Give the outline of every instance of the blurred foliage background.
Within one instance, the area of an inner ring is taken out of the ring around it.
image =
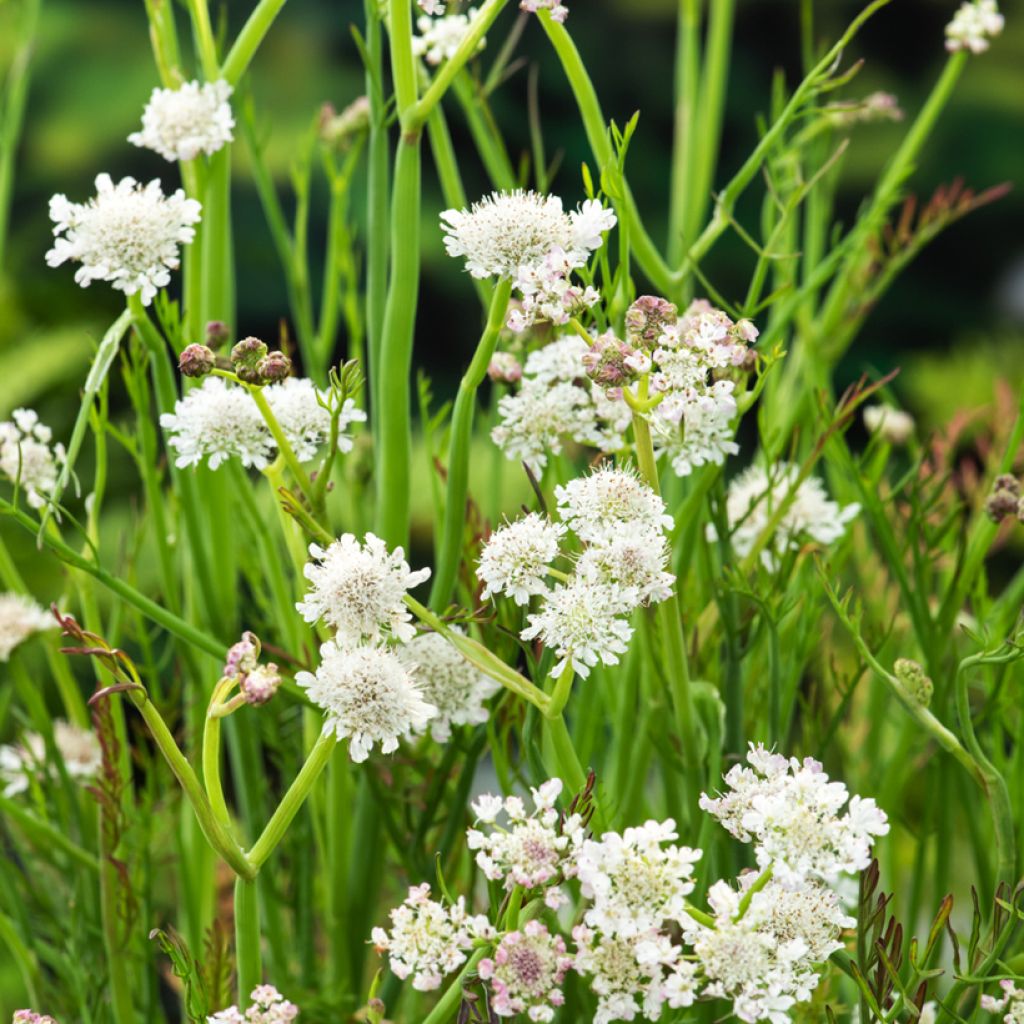
[[[78,289],[68,268],[49,271],[42,258],[51,241],[46,200],[56,191],[79,201],[92,193],[92,179],[100,170],[178,186],[176,168],[126,142],[156,81],[142,0],[44,0],[25,127],[16,170],[9,255],[0,286],[0,419],[20,405],[34,405],[60,438],[70,427],[93,343],[119,310],[119,295],[106,288]],[[894,392],[927,428],[945,424],[958,411],[981,409],[992,401],[994,378],[1024,379],[1024,192],[1019,188],[945,232],[908,270],[877,309],[841,369],[845,377],[902,367]],[[671,86],[676,3],[671,0],[574,0],[570,27],[601,95],[606,114],[621,123],[640,110],[640,125],[629,156],[629,177],[655,238],[665,220],[671,132]],[[271,165],[284,198],[289,199],[289,167],[326,100],[340,109],[363,91],[363,74],[349,26],[362,23],[361,0],[290,0],[258,58],[250,85]],[[1024,177],[1024,4],[1004,2],[1007,27],[990,52],[973,60],[909,187],[920,200],[960,176],[975,191]],[[766,112],[775,71],[792,87],[800,78],[798,0],[747,0],[739,5],[719,181],[725,180],[757,140],[757,116]],[[943,28],[956,6],[955,0],[895,0],[863,30],[846,62],[863,57],[865,65],[843,95],[852,99],[881,89],[895,94],[908,116],[915,114],[941,69]],[[442,398],[452,391],[477,337],[481,314],[468,280],[444,253],[436,218],[443,204],[428,161],[424,210],[424,268],[416,356]],[[528,149],[528,79],[535,66],[547,152],[562,159],[553,186],[571,205],[583,196],[579,164],[590,156],[570,93],[538,25],[529,22],[519,44],[520,63],[492,100],[514,161]],[[240,319],[235,334],[276,338],[286,311],[285,287],[247,168],[244,144],[235,147],[234,215]],[[858,127],[845,159],[840,196],[845,218],[850,222],[905,125],[880,123]],[[721,292],[731,299],[748,279],[750,255],[731,234],[716,247],[703,269]],[[489,184],[454,103],[449,118],[468,193],[478,196]],[[831,41],[861,6],[860,0],[817,0],[815,40]],[[312,274],[317,281],[327,200],[320,180],[311,218]],[[0,68],[10,66],[16,3],[0,0]],[[220,25],[234,31],[252,5],[233,0],[211,5]],[[485,69],[518,15],[510,3],[480,60]],[[758,214],[740,206],[740,218]]]

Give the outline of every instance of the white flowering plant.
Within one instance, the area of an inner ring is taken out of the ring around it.
[[[160,178],[91,171],[92,197],[68,183],[30,233],[55,295],[79,285],[109,304],[109,325],[78,345],[89,357],[72,407],[0,399],[0,1013],[18,1024],[190,1024],[571,1022],[953,1024],[1024,1021],[1024,711],[1020,697],[1024,571],[1018,564],[1024,405],[999,391],[990,415],[914,418],[894,374],[849,375],[872,310],[927,241],[1003,193],[944,187],[919,212],[910,198],[962,80],[999,48],[1005,20],[995,0],[954,1],[928,44],[944,67],[928,94],[907,104],[858,86],[866,23],[886,32],[887,0],[873,0],[827,44],[819,4],[801,0],[803,70],[778,76],[743,159],[722,143],[738,0],[680,2],[671,145],[660,167],[638,167],[637,144],[658,144],[656,126],[607,119],[584,45],[604,14],[579,0],[367,0],[351,60],[366,89],[311,112],[303,142],[264,133],[260,51],[277,32],[291,55],[284,0],[260,0],[220,18],[206,0],[147,0],[134,12],[155,64],[120,132],[123,153],[159,167]],[[7,0],[22,13],[0,123],[0,302],[20,272],[4,260],[35,43],[56,37],[38,0]],[[280,290],[249,309],[243,270],[254,231],[265,231]],[[531,71],[526,105],[515,91],[531,46],[540,47],[548,110]],[[441,277],[461,302],[442,323],[422,299]],[[275,151],[290,151],[294,213],[276,177]],[[579,116],[579,153],[552,119],[559,107]],[[545,148],[557,133],[572,159],[548,161]],[[837,185],[864,193],[852,220]],[[892,151],[862,144],[881,121]]]

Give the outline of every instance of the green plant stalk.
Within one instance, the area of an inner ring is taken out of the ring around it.
[[[565,784],[569,792],[576,793],[582,791],[586,784],[587,776],[580,762],[563,716],[560,712],[544,719],[546,737],[550,742],[558,775]]]
[[[421,193],[421,158],[419,137],[403,136],[399,141],[395,167],[391,215],[390,278],[383,319],[377,391],[379,408],[376,477],[376,531],[390,547],[407,546],[410,526],[411,412],[410,378],[419,278],[419,232]]]
[[[692,692],[688,662],[677,595],[673,593],[668,599],[658,604],[656,615],[665,661],[665,670],[675,714],[688,790],[693,798],[702,784],[700,768],[700,733]],[[661,490],[649,424],[641,412],[633,412],[633,427],[637,462],[641,475],[654,493],[660,496]],[[647,400],[648,378],[644,376],[639,384],[637,398],[641,403]],[[696,799],[688,809],[692,812]]]
[[[155,743],[177,779],[194,812],[199,825],[211,847],[219,854],[238,876],[251,880],[255,878],[257,867],[250,863],[215,814],[204,790],[188,761],[177,745],[162,716],[141,688],[134,688],[128,691],[129,697],[142,716]]]
[[[181,65],[172,0],[145,0],[153,56],[163,88],[173,88],[177,83]]]
[[[235,879],[234,897],[235,948],[237,973],[238,1005],[248,1004],[250,994],[262,981],[262,973],[259,900],[256,880],[239,877]]]
[[[214,708],[222,702],[223,696],[234,686],[234,680],[223,677],[214,689],[204,722],[202,753],[202,765],[204,786],[214,815],[226,828],[230,827],[230,816],[224,796],[221,781],[220,759],[221,743],[221,717],[212,713]]]
[[[463,992],[463,982],[490,950],[489,945],[476,949],[450,984],[444,994],[432,1010],[423,1020],[422,1024],[447,1024],[455,1014],[461,1001]]]
[[[700,0],[678,0],[675,84],[674,130],[670,181],[671,185],[668,222],[667,258],[670,265],[676,266],[681,262],[686,246],[686,216],[688,207],[692,204],[688,191],[694,181],[695,151],[699,142],[696,127],[698,103],[698,84],[700,72]]]
[[[295,779],[271,817],[263,831],[247,855],[246,861],[254,870],[258,870],[271,854],[283,838],[289,826],[309,794],[315,782],[329,761],[337,742],[334,732],[322,731]]]
[[[23,126],[31,75],[31,61],[37,33],[41,0],[24,0],[22,15],[17,31],[17,41],[14,56],[6,77],[2,110],[0,114],[0,275],[4,270],[6,259],[6,246],[13,189],[15,160]]]
[[[287,0],[260,0],[241,30],[225,59],[220,71],[221,77],[234,86],[238,84],[275,19]]]
[[[477,391],[483,382],[505,320],[512,289],[512,280],[503,278],[498,280],[493,290],[486,324],[471,362],[460,383],[451,418],[447,473],[446,501],[439,548],[429,603],[436,612],[447,606],[454,588],[461,556],[468,493],[470,456]]]
[[[204,326],[211,321],[219,321],[233,326],[235,321],[231,214],[230,209],[231,146],[227,145],[209,158],[203,200],[203,229],[201,234],[200,325]]]
[[[118,926],[120,918],[118,888],[122,883],[114,860],[115,850],[109,848],[105,822],[110,810],[101,803],[98,828],[100,864],[100,899],[101,925],[107,968],[107,977],[112,1013],[115,1024],[136,1024],[137,1019],[132,998],[132,981],[129,974],[129,960],[123,947],[124,943],[118,935]]]
[[[78,864],[95,873],[100,871],[100,863],[96,856],[72,840],[61,830],[25,810],[18,801],[9,798],[0,793],[0,809],[7,818],[18,826],[33,842],[50,850],[58,850],[64,853]]]
[[[277,445],[281,456],[306,498],[312,501],[314,495],[313,486],[308,474],[298,459],[264,394],[261,385],[246,385],[247,388]]]
[[[220,76],[215,42],[210,17],[207,0],[187,0],[186,5],[190,15],[197,52],[200,58],[204,76],[210,82],[217,80]]]

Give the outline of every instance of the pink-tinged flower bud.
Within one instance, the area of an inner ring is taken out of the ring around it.
[[[216,349],[227,343],[230,339],[231,334],[229,326],[221,321],[211,321],[206,324],[205,330],[206,344],[211,348]]]
[[[181,353],[179,359],[179,370],[185,376],[192,378],[200,378],[209,374],[216,365],[216,357],[212,349],[202,344],[189,344]]]
[[[610,332],[597,336],[591,346],[582,356],[582,361],[589,377],[598,385],[604,387],[618,387],[635,376],[636,371],[630,367],[629,360],[636,355],[635,350]]]
[[[281,682],[281,677],[276,664],[270,663],[264,666],[258,666],[243,677],[240,684],[240,691],[245,697],[247,703],[258,706],[266,703],[276,694]]]
[[[261,650],[261,643],[258,637],[250,631],[245,631],[238,642],[233,645],[228,651],[223,673],[225,677],[233,678],[244,675],[254,670],[257,666]]]
[[[270,383],[280,382],[288,377],[291,371],[291,359],[278,349],[270,352],[259,361],[256,368],[257,372],[265,382]]]
[[[657,296],[646,295],[638,298],[628,309],[625,316],[625,323],[629,340],[635,344],[653,348],[666,327],[675,324],[678,318],[678,309],[673,303]]]
[[[521,365],[513,354],[506,352],[499,352],[494,354],[489,364],[487,372],[489,379],[493,382],[498,382],[510,384],[516,383],[522,378],[523,372]]]
[[[1004,519],[1018,514],[1020,502],[1020,497],[1009,490],[994,490],[985,501],[985,512],[992,522],[999,523]]]
[[[262,377],[258,369],[258,364],[269,353],[266,344],[256,337],[247,337],[235,345],[231,351],[231,362],[235,372],[240,379],[246,382],[255,384],[262,383]]]

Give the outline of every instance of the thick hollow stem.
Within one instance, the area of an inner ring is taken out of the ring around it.
[[[245,1005],[253,989],[261,984],[262,976],[259,903],[256,881],[237,877],[234,892],[234,908],[238,993],[238,1005]]]

